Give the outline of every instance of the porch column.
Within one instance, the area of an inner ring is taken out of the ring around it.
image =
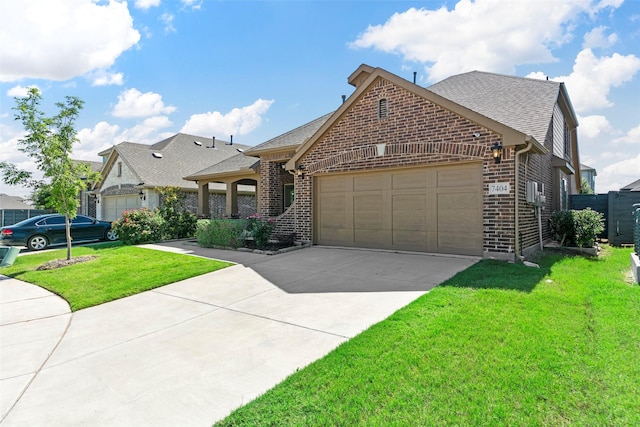
[[[226,183],[226,216],[238,216],[238,186],[237,182]]]
[[[198,198],[197,215],[203,217],[210,217],[209,198],[209,187],[208,182],[199,184],[198,189]]]
[[[261,204],[260,199],[261,201],[261,181],[259,177],[256,179],[255,192],[256,212],[257,213],[262,213]]]

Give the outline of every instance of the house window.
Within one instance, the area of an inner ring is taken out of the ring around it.
[[[283,194],[284,198],[283,202],[284,210],[288,209],[293,203],[294,199],[294,185],[292,184],[285,184]]]
[[[378,107],[378,118],[382,119],[383,118],[388,118],[388,100],[383,98],[379,100]]]
[[[566,178],[562,177],[560,181],[560,210],[564,210],[568,209],[568,199],[567,182]]]
[[[118,162],[117,167],[117,176],[120,177],[122,176],[122,163],[120,162]]]

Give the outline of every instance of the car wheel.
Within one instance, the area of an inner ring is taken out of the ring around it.
[[[49,243],[46,237],[41,235],[37,235],[30,237],[27,242],[27,245],[29,249],[37,251],[38,250],[42,250],[47,248]]]
[[[110,229],[105,233],[105,239],[110,241],[114,241],[118,240],[118,236],[116,232],[114,230]]]

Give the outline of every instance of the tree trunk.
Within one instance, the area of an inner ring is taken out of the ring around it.
[[[66,234],[67,250],[67,260],[71,260],[71,240],[70,225],[69,216],[65,214],[65,230]]]

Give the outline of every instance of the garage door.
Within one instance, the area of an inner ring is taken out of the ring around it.
[[[120,218],[123,211],[133,209],[140,209],[140,199],[138,195],[130,195],[128,196],[108,196],[102,198],[103,208],[103,215],[102,219],[106,221],[113,221]]]
[[[482,169],[480,163],[463,165],[396,170],[392,171],[318,176],[315,182],[316,221],[315,228],[316,244],[329,245],[472,255],[482,255]]]

